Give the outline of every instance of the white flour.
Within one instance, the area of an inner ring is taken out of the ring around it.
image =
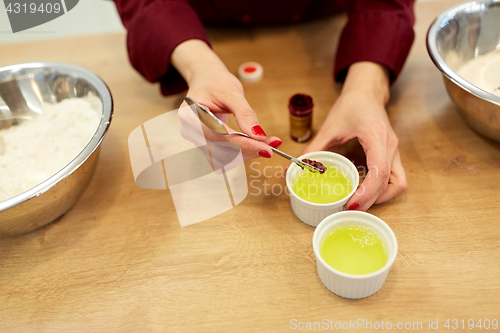
[[[3,141],[3,154],[0,154],[0,202],[24,192],[43,182],[59,171],[77,156],[80,151],[87,145],[98,127],[100,120],[100,115],[92,108],[90,103],[83,99],[76,98],[72,99],[66,99],[56,104],[43,103],[43,113],[36,118],[24,121],[22,124],[0,131],[0,141]]]
[[[461,66],[457,71],[459,75],[472,84],[483,90],[495,95],[500,96],[500,49],[498,49],[470,60]]]

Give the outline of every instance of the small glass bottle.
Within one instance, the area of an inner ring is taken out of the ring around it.
[[[300,142],[304,142],[310,139],[312,135],[312,113],[314,104],[311,96],[304,94],[295,94],[290,98],[288,107],[290,112],[290,132],[291,138],[295,141]]]

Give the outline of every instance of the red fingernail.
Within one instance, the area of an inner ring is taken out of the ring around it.
[[[278,139],[274,141],[269,144],[270,146],[274,148],[278,148],[282,143],[282,141]]]
[[[261,157],[267,158],[271,158],[271,157],[270,153],[264,150],[261,151],[257,154]]]
[[[253,134],[261,136],[266,136],[266,134],[262,128],[261,129],[260,125],[253,125],[251,129]]]
[[[359,208],[360,204],[359,203],[355,203],[353,204],[347,208],[349,209],[347,210],[357,210],[355,209]]]

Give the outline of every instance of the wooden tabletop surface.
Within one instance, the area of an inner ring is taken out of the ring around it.
[[[374,323],[422,323],[422,331],[429,331],[429,323],[438,321],[439,331],[447,331],[444,325],[448,318],[451,332],[455,318],[461,331],[479,331],[478,327],[468,329],[468,320],[500,320],[500,207],[499,202],[500,144],[474,133],[458,114],[446,92],[439,72],[428,57],[425,45],[426,29],[437,15],[458,1],[417,2],[416,40],[402,75],[392,89],[391,101],[387,107],[394,129],[400,140],[400,150],[409,185],[407,192],[386,203],[369,208],[369,212],[386,221],[395,232],[399,245],[398,256],[383,288],[371,297],[359,300],[346,300],[329,292],[318,278],[312,244],[313,228],[299,221],[293,214],[287,195],[266,195],[265,190],[276,184],[275,192],[286,183],[281,172],[289,164],[282,158],[252,160],[246,163],[248,180],[257,180],[243,203],[217,217],[186,227],[180,227],[169,190],[143,190],[134,183],[126,140],[132,130],[151,118],[178,107],[182,96],[161,97],[158,86],[149,84],[134,71],[127,60],[124,34],[95,36],[3,46],[0,50],[0,65],[31,61],[63,61],[86,67],[101,76],[111,89],[115,104],[115,113],[110,130],[103,143],[100,160],[92,182],[75,207],[56,222],[23,236],[0,240],[0,332],[79,332],[252,331],[279,332],[326,319],[331,324],[361,321]],[[264,65],[265,77],[261,82],[244,85],[247,99],[256,111],[266,132],[283,138],[283,151],[298,155],[307,145],[293,142],[289,137],[287,99],[296,92],[304,92],[314,97],[314,126],[317,130],[338,95],[339,88],[331,81],[332,61],[345,16],[335,18],[292,27],[243,31],[209,30],[214,48],[233,73],[245,61],[256,61]],[[363,158],[355,144],[335,150],[359,161]],[[266,165],[273,177],[259,175]],[[362,325],[359,331],[371,331]]]

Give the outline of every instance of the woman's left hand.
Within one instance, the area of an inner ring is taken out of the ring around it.
[[[402,165],[398,148],[398,140],[391,126],[384,106],[388,100],[388,76],[386,70],[378,64],[362,62],[351,65],[341,94],[331,109],[324,123],[314,139],[304,152],[327,150],[332,147],[343,145],[355,138],[358,139],[366,155],[368,170],[365,180],[346,204],[349,209],[366,211],[371,205],[381,203],[388,200],[405,191],[407,187],[406,175]]]

